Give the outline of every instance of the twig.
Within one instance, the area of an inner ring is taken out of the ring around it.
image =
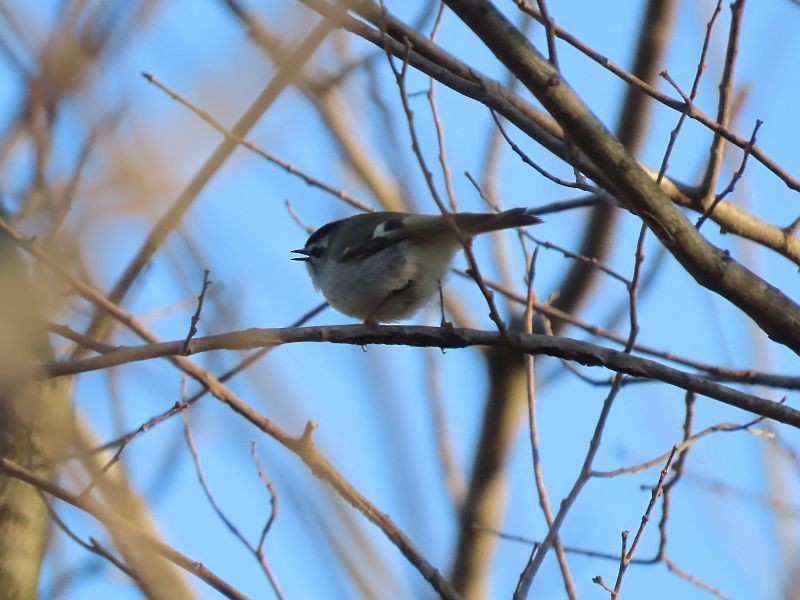
[[[203,491],[212,508],[222,522],[231,533],[258,561],[276,596],[279,600],[283,600],[283,595],[265,556],[263,552],[263,540],[266,535],[266,527],[257,547],[253,546],[230,519],[224,513],[212,494],[204,475],[195,443],[193,439],[189,422],[189,410],[186,406],[182,411],[184,436],[192,459],[198,480]],[[271,520],[267,522],[271,525]],[[275,504],[273,502],[273,511]]]
[[[563,501],[541,545],[534,549],[521,573],[514,594],[514,600],[523,600],[527,597],[530,586],[547,553],[556,540],[560,527],[584,486],[591,479],[592,465],[600,446],[606,423],[615,399],[621,387],[623,376],[622,372],[616,372],[611,387],[604,401],[580,471],[572,487]],[[622,355],[629,356],[634,346],[639,330],[637,319],[637,293],[641,267],[644,257],[642,250],[647,229],[646,223],[642,222],[636,249],[633,274],[628,288],[630,300],[630,331]]]
[[[728,43],[719,88],[719,95],[716,122],[726,129],[729,125],[731,116],[731,102],[735,65],[737,60],[740,31],[745,2],[744,0],[736,0],[730,5],[731,11],[731,20],[728,39]],[[720,172],[724,151],[724,140],[719,132],[714,132],[709,152],[709,158],[701,186],[702,192],[701,205],[706,205],[714,194],[714,189]],[[752,136],[745,149],[745,153],[749,152],[748,148],[753,146]]]
[[[530,166],[540,174],[549,180],[564,187],[579,189],[592,193],[599,193],[598,188],[586,184],[580,181],[571,182],[560,178],[549,173],[548,171],[541,167],[534,161],[511,139],[494,110],[489,110],[492,116],[498,129],[502,136],[512,149],[524,163]]]
[[[693,102],[699,90],[699,86],[702,75],[706,67],[706,57],[714,24],[722,9],[722,0],[718,0],[711,17],[706,26],[706,31],[703,42],[702,47],[690,93],[686,95],[665,69],[661,74],[678,92],[684,98],[685,108],[681,114],[675,127],[671,132],[669,140],[663,156],[656,181],[660,185],[667,170],[671,153],[683,124],[693,107]]]
[[[563,40],[594,61],[617,76],[628,84],[635,86],[649,96],[662,104],[680,112],[685,112],[687,108],[687,103],[679,101],[665,94],[650,84],[624,69],[557,25],[554,25],[555,36]],[[723,136],[726,140],[740,148],[744,148],[747,140],[727,129],[710,116],[704,113],[692,104],[689,108],[688,116],[710,130]],[[761,149],[756,147],[753,151],[753,156],[787,185],[791,190],[800,191],[800,180],[781,167]],[[543,22],[542,15],[532,6],[528,0],[514,0],[518,7],[538,21]]]
[[[665,480],[678,450],[678,446],[673,446],[672,450],[663,469],[662,470],[657,484],[653,487],[650,500],[644,513],[642,516],[641,521],[629,550],[625,553],[625,543],[627,539],[627,532],[623,532],[623,549],[620,556],[620,564],[612,596],[612,600],[614,600],[618,597],[626,570],[632,559],[636,551],[657,500],[662,492]]]
[[[537,397],[535,391],[535,379],[534,360],[533,356],[526,356],[526,374],[528,421],[534,480],[540,507],[544,516],[548,528],[553,528],[553,516],[542,470],[536,409],[537,405]],[[530,335],[533,331],[533,310],[535,269],[538,250],[538,245],[529,258],[529,266],[527,280],[527,300],[525,314],[525,331]],[[561,541],[560,536],[556,535],[554,541],[555,550],[567,596],[571,599],[577,598],[577,594]]]
[[[557,57],[555,35],[555,23],[549,14],[545,0],[537,0],[537,3],[546,34],[549,61],[556,70],[560,70]]]
[[[702,225],[712,214],[714,210],[723,199],[734,190],[735,186],[739,180],[743,176],[747,161],[750,154],[750,149],[755,142],[757,133],[764,121],[757,119],[749,141],[749,145],[745,147],[740,165],[738,169],[734,174],[725,189],[716,196],[713,202],[709,205],[707,209],[697,220],[695,227],[699,230]]]
[[[289,200],[287,198],[284,202],[285,207],[289,215],[296,224],[308,234],[312,234],[315,228],[302,221],[294,210]]]
[[[730,432],[749,431],[752,426],[764,420],[761,416],[743,424],[723,422],[708,427],[694,434],[684,438],[680,443],[675,446],[681,455],[686,450],[695,443],[708,435],[719,432]],[[656,465],[663,462],[669,457],[671,451],[668,451],[652,459],[633,465],[605,471],[592,471],[593,477],[609,478],[618,476],[624,474],[633,474],[651,468]]]
[[[237,134],[235,130],[230,130],[220,123],[208,112],[198,107],[149,73],[142,73],[146,80],[160,89],[171,98],[187,108],[207,124],[231,141],[250,150],[259,156],[283,169],[290,174],[299,178],[307,185],[321,190],[366,213],[375,209],[354,197],[342,189],[338,189],[313,176],[306,173],[297,167],[275,155],[265,150],[253,142]]]
[[[445,187],[451,211],[457,212],[457,203],[452,183],[452,178],[451,171],[448,164],[445,145],[444,134],[444,127],[440,117],[435,97],[435,87],[434,78],[430,78],[428,93],[427,95],[430,106],[437,138],[438,152],[439,161],[445,183]],[[441,1],[430,36],[431,43],[435,41],[436,34],[442,22],[445,6]]]
[[[200,293],[197,298],[197,304],[195,312],[191,318],[189,330],[185,339],[184,346],[184,354],[189,355],[190,353],[190,341],[197,332],[197,324],[199,320],[205,297],[207,291],[212,282],[209,279],[210,271],[204,268],[202,288]]]
[[[258,553],[263,553],[263,547],[267,536],[278,515],[278,496],[274,485],[263,468],[260,462],[255,442],[251,442],[251,453],[259,475],[267,490],[270,496],[270,514],[261,533],[257,547]]]
[[[204,163],[183,191],[153,227],[133,259],[129,263],[108,294],[109,301],[113,304],[118,304],[127,293],[142,270],[162,244],[171,231],[176,227],[185,213],[211,178],[237,147],[237,143],[226,137]],[[324,18],[298,46],[289,59],[282,64],[273,78],[253,102],[232,129],[233,134],[240,137],[245,135],[294,78],[302,67],[327,37],[334,25]],[[106,326],[106,313],[102,310],[97,310],[87,330],[87,337],[104,337],[96,334]]]
[[[501,539],[532,546],[537,546],[541,544],[541,541],[537,541],[527,537],[515,534],[508,533],[476,523],[472,526],[477,530],[494,535]],[[572,546],[565,545],[564,550],[566,553],[612,561],[619,561],[619,553],[604,552]],[[652,559],[641,559],[633,558],[631,564],[638,564],[649,565],[653,564]]]
[[[42,501],[45,505],[54,523],[71,539],[86,550],[107,560],[119,570],[129,576],[133,580],[138,581],[138,578],[132,570],[103,546],[94,538],[90,536],[90,542],[88,543],[81,539],[60,517],[46,497],[44,492],[37,488]]]
[[[489,308],[489,316],[503,336],[506,332],[506,327],[497,310],[493,297],[493,292],[487,288],[484,282],[471,246],[471,240],[463,235],[452,216],[446,209],[436,189],[431,172],[427,165],[418,140],[414,123],[414,114],[409,104],[405,81],[405,76],[408,65],[407,59],[403,60],[403,65],[399,70],[395,64],[391,55],[387,49],[387,59],[395,77],[406,118],[411,139],[412,149],[416,157],[430,193],[437,206],[459,240],[464,250],[472,277],[477,284],[486,301]],[[411,48],[406,48],[409,53]]]
[[[615,591],[609,585],[605,583],[601,576],[597,575],[592,578],[592,582],[598,585],[611,594]]]
[[[566,258],[583,262],[605,273],[620,282],[627,287],[631,284],[630,280],[621,274],[611,268],[596,258],[589,257],[578,253],[573,252],[549,241],[538,238],[528,232],[524,232],[525,236],[533,241],[540,247],[550,250],[554,250],[560,253]]]

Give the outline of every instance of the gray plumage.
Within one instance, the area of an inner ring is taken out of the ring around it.
[[[432,298],[449,270],[450,262],[461,244],[450,223],[442,215],[417,215],[395,212],[376,212],[361,214],[326,224],[310,235],[303,248],[292,252],[303,255],[293,259],[306,262],[309,274],[316,289],[320,290],[331,305],[344,314],[369,322],[393,322],[409,318]],[[516,208],[494,214],[472,213],[452,213],[452,218],[462,235],[467,238],[487,232],[536,224],[542,221],[528,209]]]

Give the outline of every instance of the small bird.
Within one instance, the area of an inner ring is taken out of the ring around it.
[[[305,262],[313,284],[337,311],[370,324],[400,321],[411,317],[433,297],[447,273],[453,256],[462,245],[448,220],[443,215],[420,215],[398,212],[371,212],[357,215],[325,224],[310,235],[303,248],[290,251],[302,255],[291,259]],[[527,208],[516,208],[493,214],[475,213],[454,213],[450,216],[464,237],[469,238],[482,233],[537,224],[542,221]]]

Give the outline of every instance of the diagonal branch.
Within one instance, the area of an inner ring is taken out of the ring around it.
[[[770,338],[800,354],[800,307],[791,299],[701,236],[646,172],[599,120],[552,67],[517,29],[487,0],[446,0],[448,4],[540,101],[561,125],[569,138],[612,181],[599,183],[624,202],[627,207],[642,218],[658,237],[662,243],[694,278],[697,282],[727,299],[752,318]]]

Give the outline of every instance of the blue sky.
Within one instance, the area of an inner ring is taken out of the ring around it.
[[[220,140],[217,134],[139,75],[147,71],[230,125],[275,72],[219,1],[172,0],[159,4],[148,21],[93,76],[87,91],[67,103],[60,117],[52,178],[68,175],[87,124],[121,108],[122,121],[91,161],[65,228],[79,240],[93,277],[106,291],[159,217]],[[472,460],[486,394],[485,362],[476,349],[440,353],[418,349],[300,344],[280,348],[229,387],[288,430],[300,433],[307,419],[320,424],[314,438],[330,459],[375,505],[392,516],[434,565],[446,572],[455,542],[456,522],[442,483],[425,377],[433,365],[440,371],[443,404],[459,465],[466,470]],[[145,318],[162,339],[184,338],[205,267],[211,270],[212,297],[199,326],[201,335],[237,328],[285,326],[321,301],[300,265],[287,259],[307,236],[286,213],[285,200],[313,227],[354,210],[240,148],[206,187],[182,223],[190,239],[173,233],[126,300],[125,308]],[[674,490],[669,553],[680,566],[736,598],[779,598],[783,573],[775,562],[778,527],[797,535],[797,509],[784,521],[742,492],[715,492],[702,482],[722,482],[738,490],[771,493],[772,471],[787,470],[781,456],[763,437],[736,433],[713,435],[692,448],[684,481]],[[250,427],[211,397],[192,410],[192,426],[207,477],[220,505],[253,540],[268,512],[268,498],[249,455],[255,439],[264,467],[276,483],[282,510],[265,546],[270,563],[287,597],[355,597],[355,590],[332,560],[314,515],[315,509],[334,510],[322,499],[329,493],[292,454]],[[165,539],[255,598],[272,597],[262,573],[212,513],[200,489],[176,418],[136,440],[124,455],[135,487],[148,498]],[[697,286],[670,256],[640,303],[641,342],[706,362],[796,374],[797,356],[769,342],[726,301]],[[748,3],[735,82],[750,89],[734,129],[747,138],[756,118],[764,120],[757,143],[789,172],[798,173],[800,46],[796,34],[800,8],[787,0]],[[103,439],[114,436],[120,420],[128,430],[181,398],[181,375],[165,361],[152,361],[79,377],[75,404]],[[564,373],[539,389],[539,421],[545,478],[553,505],[566,494],[578,471],[605,392]],[[613,468],[661,454],[679,439],[684,393],[659,383],[625,387],[615,404],[597,461],[598,468]],[[302,169],[371,203],[368,192],[348,173],[313,109],[295,89],[287,89],[248,137]],[[589,483],[561,530],[566,544],[617,552],[621,529],[635,530],[658,474],[655,470]],[[549,9],[559,25],[625,67],[633,53],[642,2],[567,3],[550,0]],[[437,93],[457,193],[462,210],[485,210],[463,172],[479,173],[491,119],[485,108],[439,85]],[[545,531],[533,488],[528,438],[523,429],[509,462],[508,510],[503,530],[541,540]],[[562,74],[610,128],[626,88],[605,70],[560,43]],[[753,159],[731,200],[769,221],[785,226],[797,216],[797,195]],[[687,90],[690,86],[712,2],[682,2],[664,67]],[[576,195],[542,178],[507,151],[502,162],[500,193],[504,206],[544,204]],[[794,298],[800,297],[796,266],[770,252],[723,235],[709,222],[702,232]],[[430,596],[428,586],[379,531],[348,507],[344,508],[394,577],[392,590],[408,597]],[[658,566],[630,568],[622,591],[630,598],[701,598],[707,595]],[[450,12],[437,39],[445,48],[493,77],[503,77],[497,63]],[[688,121],[670,161],[670,175],[692,182],[701,171],[711,133]],[[100,562],[101,575],[83,578],[65,591],[63,598],[138,598],[138,593],[124,577]],[[509,597],[530,550],[524,544],[501,540],[492,570],[491,597]],[[716,90],[729,19],[727,4],[718,22],[698,103],[708,114],[716,112]],[[250,3],[264,20],[296,41],[311,23],[305,10],[291,3]],[[585,211],[550,215],[534,234],[570,249],[578,246]],[[601,325],[627,295],[620,283],[604,277],[580,317]],[[573,556],[569,560],[582,597],[603,597],[592,576],[614,581],[616,564]],[[357,130],[375,156],[383,143],[358,75],[351,84]],[[657,166],[678,114],[657,106],[641,160]],[[609,264],[630,276],[638,221],[624,214]],[[537,294],[546,298],[569,265],[558,252],[541,251],[537,271]],[[63,566],[90,560],[62,535],[45,571],[42,590],[48,590]],[[55,3],[7,3],[27,19],[36,40],[53,26]],[[721,421],[744,422],[749,415],[701,397],[697,407],[696,429]],[[5,124],[20,101],[19,80],[5,61],[0,68],[0,118]],[[453,277],[449,283],[484,329],[492,327],[475,284]],[[435,161],[435,135],[423,95],[411,99],[427,158]],[[558,597],[564,592],[554,559],[548,558],[534,588],[537,597]],[[4,198],[21,188],[29,155],[22,151],[1,173]],[[514,140],[556,175],[570,178],[570,170],[511,127]],[[405,181],[421,211],[436,211],[408,151],[409,179]],[[385,59],[374,61],[384,98],[397,116],[400,101]],[[229,352],[195,358],[216,373],[236,362],[238,354]],[[90,519],[64,507],[69,522],[85,536],[100,531]],[[475,245],[484,273],[495,276],[487,238]],[[407,20],[417,13],[417,3],[387,2],[389,9]],[[658,538],[651,522],[638,556],[651,556]],[[557,361],[537,360],[539,379],[562,370]],[[781,475],[790,504],[797,491],[796,473]],[[516,246],[511,244],[517,286],[522,289],[523,265]],[[79,328],[87,311],[80,305],[62,317]],[[349,36],[349,53],[362,56],[373,48]],[[740,151],[730,151],[721,182],[739,165]],[[314,59],[331,65],[336,50],[328,42]],[[351,549],[356,541],[334,517],[339,540]],[[350,323],[329,309],[314,324]],[[427,90],[427,79],[411,72],[409,91]],[[113,165],[125,164],[137,175],[131,187]],[[204,584],[192,581],[200,598],[216,597]],[[648,236],[647,261],[657,256],[657,240]],[[437,322],[436,310],[418,316],[417,322]],[[111,384],[119,393],[117,415],[109,398]],[[401,120],[396,131],[408,150],[408,134]],[[798,439],[792,430],[780,429],[794,447]],[[135,343],[132,335],[121,332],[117,343]],[[541,48],[544,36],[537,28],[532,39]],[[778,391],[755,390],[777,400]],[[403,166],[383,163],[394,174]],[[498,3],[511,15],[513,3]]]

